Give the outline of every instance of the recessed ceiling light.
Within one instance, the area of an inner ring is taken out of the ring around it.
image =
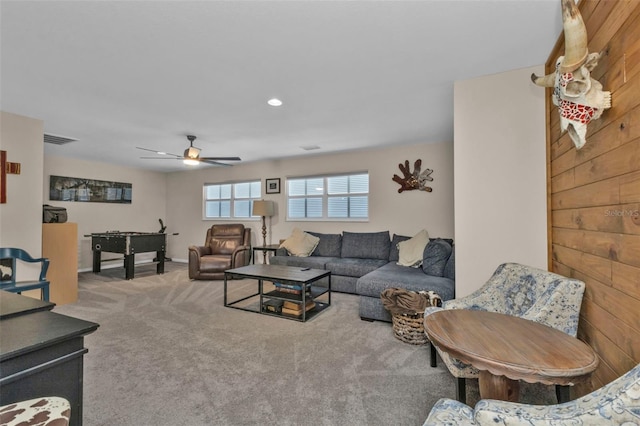
[[[280,99],[276,98],[272,98],[268,100],[267,103],[271,106],[277,107],[282,105],[283,103]]]

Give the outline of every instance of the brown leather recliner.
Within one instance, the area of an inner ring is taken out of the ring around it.
[[[224,271],[230,269],[248,265],[251,258],[251,229],[241,224],[212,225],[207,232],[204,246],[189,246],[189,278],[200,280],[217,280],[224,279]]]

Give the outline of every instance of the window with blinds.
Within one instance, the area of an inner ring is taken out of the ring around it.
[[[252,213],[253,200],[261,199],[261,180],[256,181],[228,183],[220,184],[205,184],[203,189],[204,207],[204,219],[224,219],[249,218],[254,217]]]
[[[287,179],[287,218],[291,220],[368,220],[369,180],[368,173],[352,174],[291,178]]]

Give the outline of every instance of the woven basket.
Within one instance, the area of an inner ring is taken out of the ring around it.
[[[416,313],[414,314],[392,314],[392,320],[394,335],[395,337],[404,342],[416,345],[426,345],[429,341],[425,333],[423,321],[424,315],[423,313]]]

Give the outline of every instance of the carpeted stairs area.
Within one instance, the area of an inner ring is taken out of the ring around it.
[[[84,424],[88,426],[111,425],[421,425],[438,398],[455,396],[454,380],[440,361],[438,368],[429,367],[429,347],[409,345],[394,338],[390,323],[360,321],[358,314],[358,297],[333,292],[331,307],[310,321],[303,323],[223,307],[223,281],[189,281],[185,264],[169,262],[164,275],[155,275],[155,265],[136,266],[135,279],[126,282],[123,269],[108,269],[99,274],[88,272],[79,274],[79,299],[76,303],[55,307],[54,312],[100,323],[98,330],[84,339],[89,352],[85,356],[84,393]],[[230,281],[235,292],[248,291],[258,286],[254,280]]]

